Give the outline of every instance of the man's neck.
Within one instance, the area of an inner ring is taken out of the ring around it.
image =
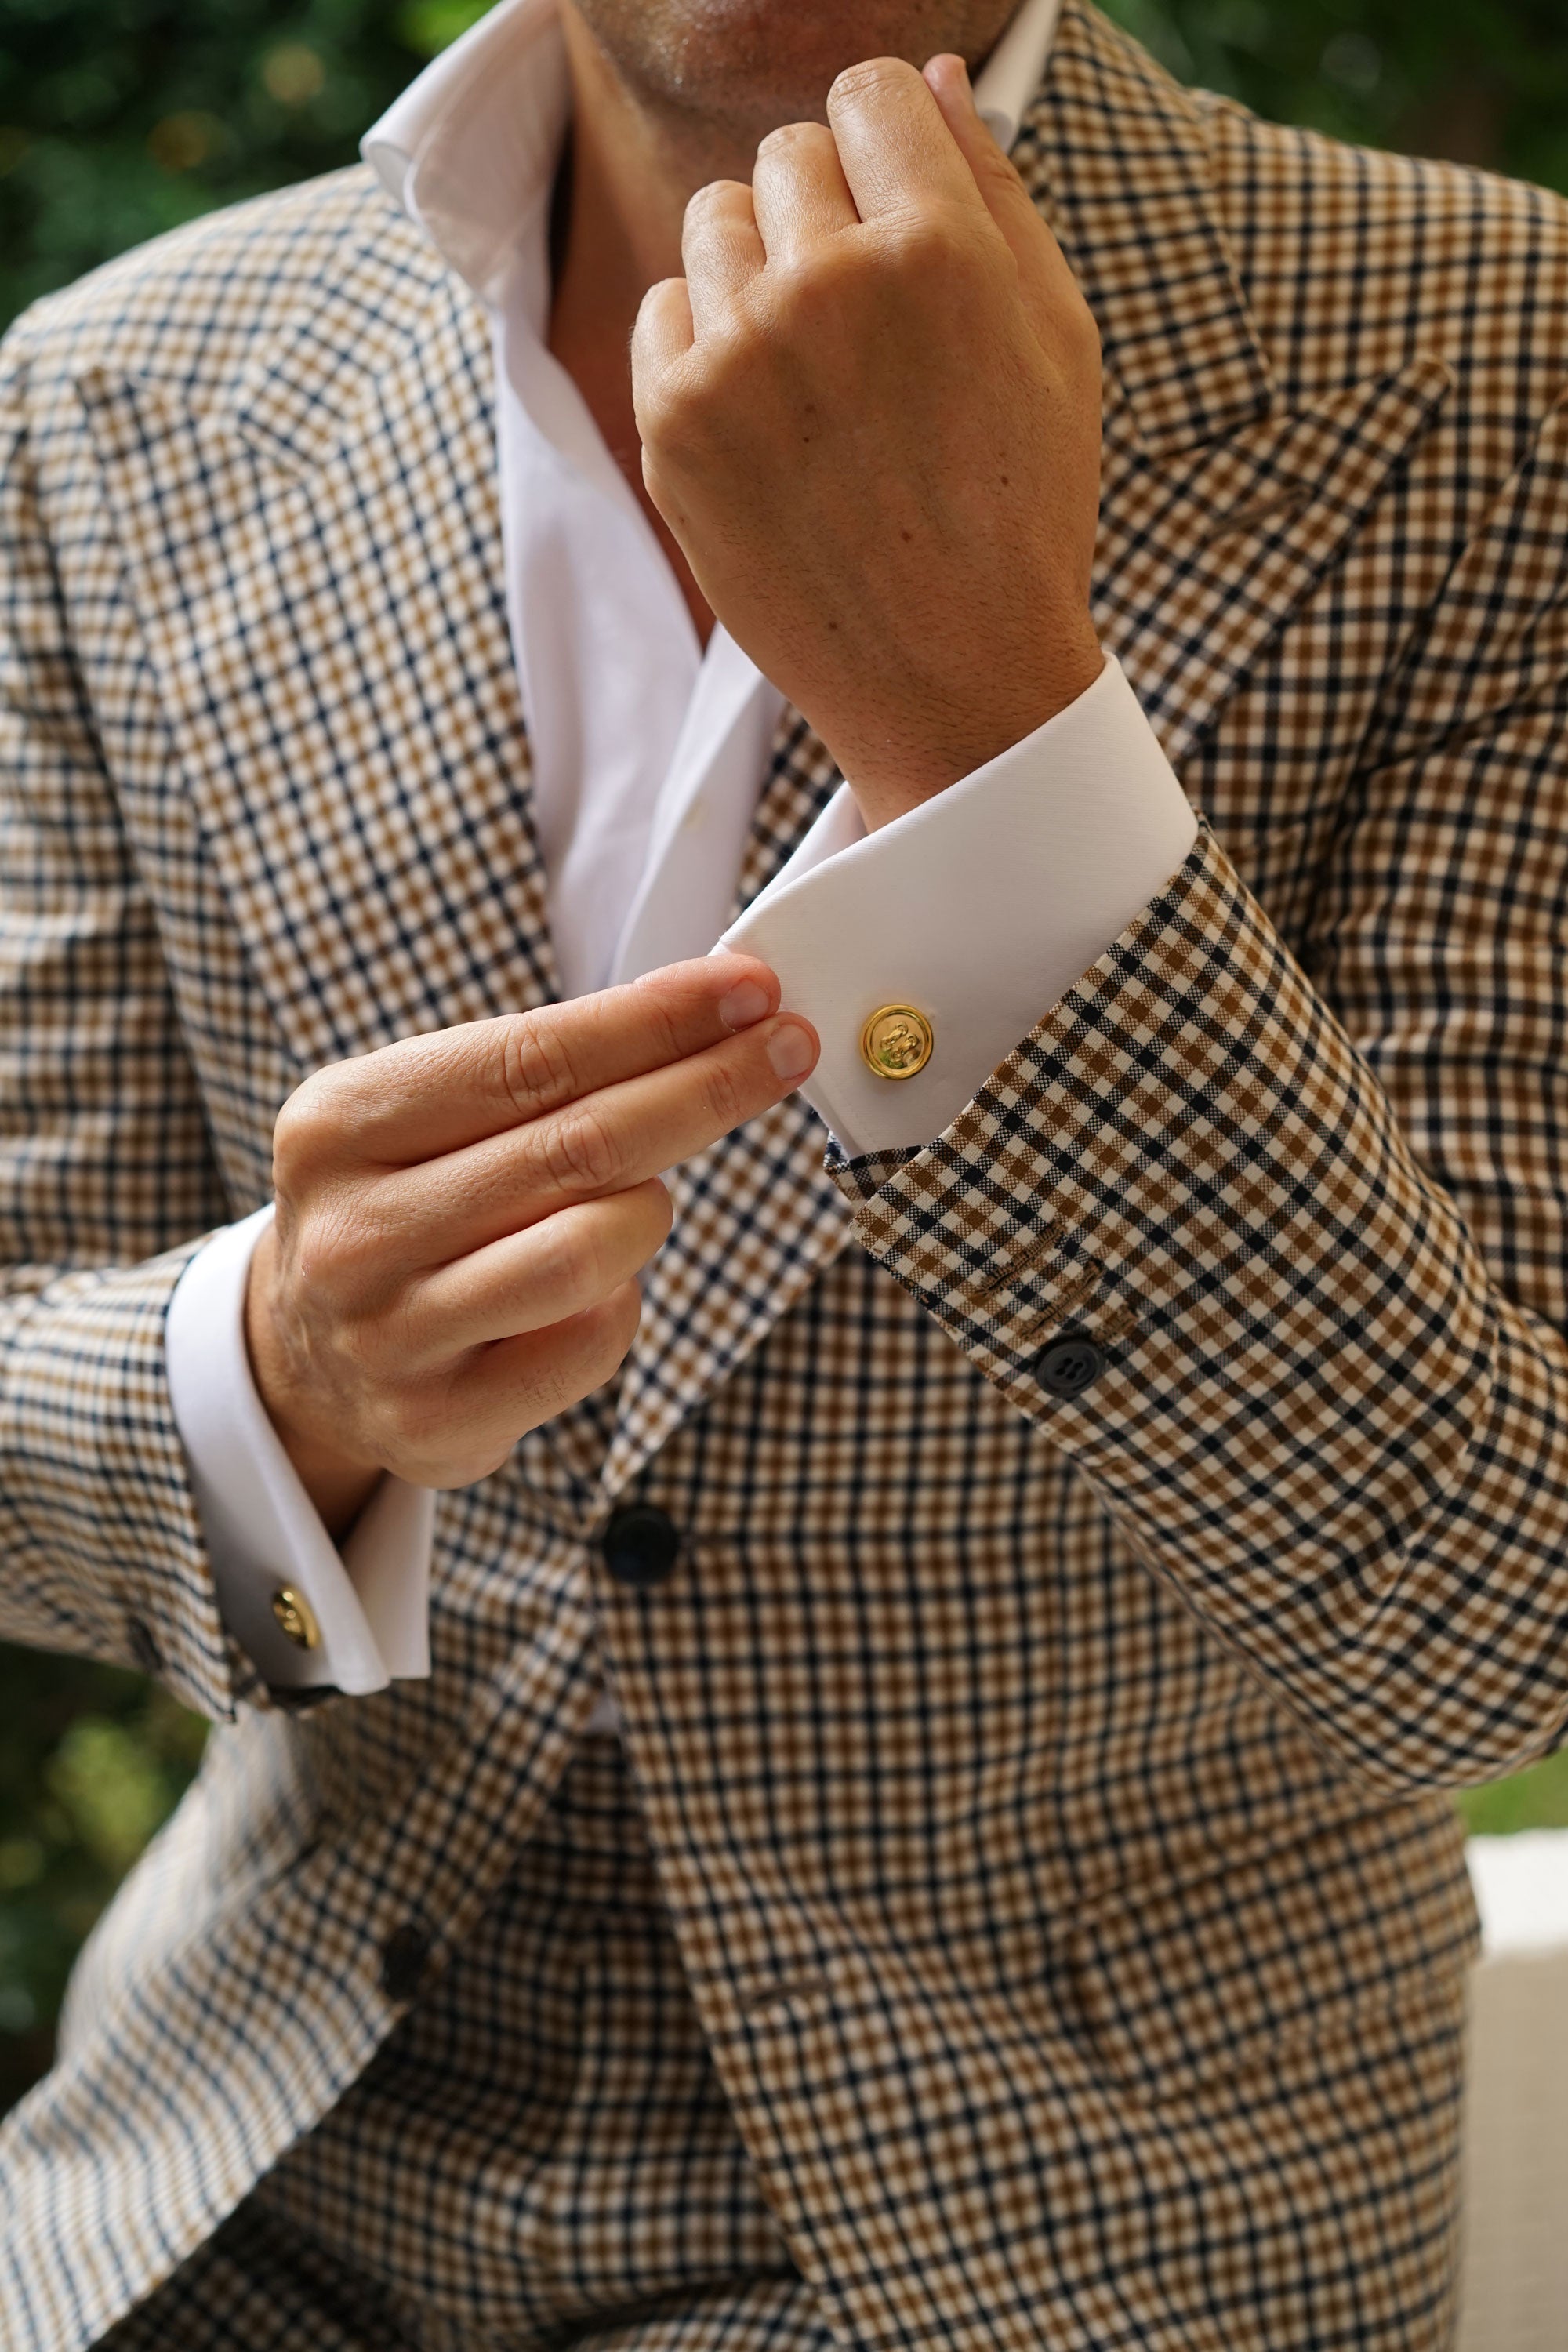
[[[674,541],[644,491],[631,393],[629,343],[641,299],[651,284],[681,273],[681,227],[686,204],[695,190],[715,177],[750,177],[755,143],[692,128],[683,132],[650,118],[625,88],[574,9],[561,9],[571,77],[572,126],[557,212],[549,341],[552,352],[572,375],[613,454],[669,555],[700,637],[706,642],[712,618]]]
[[[628,89],[575,10],[567,4],[560,11],[570,70],[573,127],[568,235],[557,300],[581,300],[576,281],[583,278],[594,305],[616,310],[628,331],[644,292],[659,278],[680,274],[681,227],[686,205],[698,188],[721,176],[750,180],[757,139],[728,126],[710,125],[700,118],[668,119],[655,115]]]

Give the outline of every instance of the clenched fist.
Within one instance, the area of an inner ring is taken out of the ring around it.
[[[817,1039],[805,1022],[778,1015],[778,981],[756,960],[716,954],[573,1003],[414,1038],[317,1073],[283,1106],[273,1138],[277,1215],[253,1258],[247,1300],[247,1340],[260,1396],[320,1514],[335,1535],[350,1523],[384,1469],[435,1488],[465,1485],[496,1469],[521,1436],[602,1384],[622,1361],[638,1323],[637,1274],[668,1236],[670,1206],[659,1174],[789,1094],[816,1061]]]
[[[920,74],[900,60],[875,59],[840,75],[828,99],[830,127],[804,122],[773,133],[760,147],[752,186],[720,181],[697,193],[686,212],[682,278],[661,281],[644,299],[634,340],[632,368],[647,484],[716,614],[827,742],[873,826],[919,803],[1030,732],[1093,682],[1103,662],[1088,607],[1100,473],[1100,352],[1096,328],[1054,238],[976,112],[961,59],[942,57]]]

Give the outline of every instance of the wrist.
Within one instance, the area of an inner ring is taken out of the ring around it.
[[[1086,614],[1082,628],[1053,652],[1050,661],[1026,670],[1002,661],[989,665],[974,697],[945,698],[943,707],[924,712],[917,740],[889,739],[839,761],[868,831],[874,831],[913,810],[1020,743],[1076,701],[1100,677],[1106,658]]]
[[[289,1353],[280,1335],[282,1320],[278,1299],[279,1254],[275,1224],[268,1224],[258,1238],[248,1270],[245,1304],[245,1336],[252,1379],[261,1404],[311,1504],[334,1542],[344,1540],[384,1474],[380,1465],[319,1437],[307,1402],[300,1396]]]

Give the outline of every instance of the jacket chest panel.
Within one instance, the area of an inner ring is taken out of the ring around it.
[[[859,1250],[852,1247],[818,1273],[808,1292],[661,1448],[638,1488],[680,1528],[683,1552],[668,1580],[642,1594],[599,1582],[600,1629],[642,1770],[683,1811],[682,1842],[701,1846],[713,1868],[739,1851],[782,1903],[789,1889],[876,1912],[916,1933],[922,1904],[942,1911],[942,1934],[963,1937],[981,1867],[1017,1874],[1045,1912],[1175,1864],[1210,1869],[1225,1845],[1270,1841],[1324,1797],[1325,1763],[1127,1544],[1089,1483],[973,1369],[930,1318]],[[1256,1772],[1259,1740],[1289,1749],[1288,1774]]]
[[[102,391],[92,411],[100,459],[170,740],[178,789],[189,798],[252,972],[300,1070],[411,1034],[546,1000],[553,992],[540,867],[527,805],[528,758],[501,598],[492,455],[485,403],[449,397],[472,358],[454,329],[415,346],[402,371],[416,381],[378,384],[371,413],[301,479],[266,462],[227,419],[173,415],[132,384]]]

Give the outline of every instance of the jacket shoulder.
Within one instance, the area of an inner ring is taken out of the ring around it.
[[[25,372],[35,387],[100,370],[162,385],[200,406],[223,397],[254,365],[265,347],[353,287],[354,298],[384,320],[422,307],[444,275],[426,238],[392,203],[367,167],[357,165],[209,214],[115,258],[26,311],[6,335],[3,353],[12,378]]]
[[[1229,100],[1194,93],[1209,138],[1221,217],[1255,320],[1287,398],[1302,400],[1433,355],[1448,363],[1459,405],[1539,417],[1568,383],[1568,202],[1545,189],[1468,167],[1351,146],[1315,132],[1268,123]]]

